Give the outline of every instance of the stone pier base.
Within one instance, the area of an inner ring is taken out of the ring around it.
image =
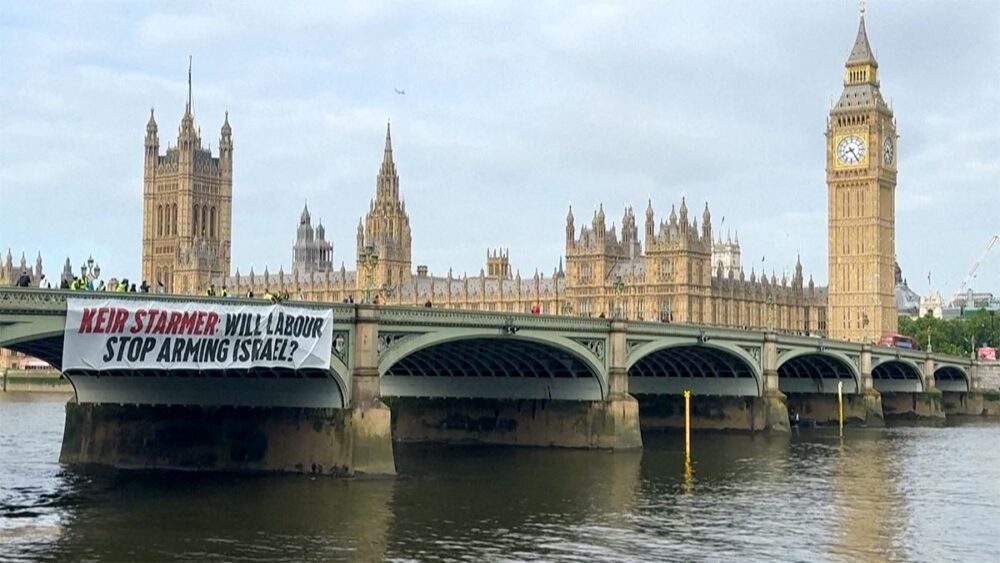
[[[352,475],[356,473],[394,474],[388,408],[346,409],[272,408],[81,404],[71,402],[66,406],[66,420],[60,462],[70,464],[96,464],[127,468],[169,469],[209,471],[266,471]]]
[[[592,401],[460,399],[393,398],[391,403],[394,440],[412,442],[480,443],[533,446],[607,449],[632,449],[641,447],[638,405],[634,397],[627,395],[607,401]]]
[[[691,397],[692,429],[759,431],[763,430],[788,431],[788,413],[783,393],[764,397],[744,397],[697,395]],[[643,429],[651,429],[684,428],[684,398],[679,395],[636,395],[639,402],[640,421]]]
[[[837,395],[833,394],[805,393],[787,394],[788,409],[790,413],[798,413],[801,419],[813,420],[821,424],[837,424],[839,419]],[[881,395],[874,391],[857,395],[853,394],[843,396],[845,425],[860,426],[884,426],[883,409]]]
[[[946,415],[971,416],[1000,416],[1000,392],[985,392],[973,391],[964,393],[952,392],[942,392],[942,406]]]
[[[990,391],[982,393],[983,399],[983,416],[991,416],[1000,417],[1000,391]]]
[[[936,390],[928,392],[920,392],[916,393],[908,392],[882,393],[882,402],[885,421],[909,421],[926,422],[934,424],[943,422],[945,418],[945,413],[942,406],[942,393]]]

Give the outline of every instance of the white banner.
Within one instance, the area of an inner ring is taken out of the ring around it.
[[[333,330],[333,310],[311,309],[279,305],[222,304],[191,302],[187,303],[117,299],[88,299],[70,298],[67,303],[62,370],[105,370],[128,369],[159,370],[200,370],[245,369],[256,367],[300,369],[329,369]]]

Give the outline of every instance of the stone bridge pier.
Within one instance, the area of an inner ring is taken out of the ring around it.
[[[154,373],[66,373],[76,392],[76,400],[68,402],[60,463],[95,464],[127,468],[241,471],[268,471],[346,475],[395,475],[389,408],[381,401],[376,353],[377,319],[372,309],[359,308],[349,311],[353,348],[344,355],[354,359],[346,382],[335,371],[299,372]]]
[[[876,386],[881,386],[881,392],[884,416],[888,420],[939,423],[944,421],[943,394],[936,382],[936,364],[932,353],[912,352],[908,357],[896,350],[895,354],[883,352],[873,371]],[[968,375],[961,371],[962,387],[968,391]]]
[[[780,384],[787,393],[790,415],[824,424],[837,424],[839,420],[838,384],[841,385],[845,425],[882,426],[884,422],[882,396],[875,387],[872,375],[872,351],[870,345],[864,344],[854,353],[848,354],[824,346],[808,353],[785,359],[779,363]],[[806,374],[812,379],[808,384],[804,384],[803,378]]]
[[[637,400],[629,394],[626,364],[626,325],[620,321],[601,322],[579,338],[564,338],[518,324],[524,321],[545,322],[541,319],[510,318],[505,324],[493,324],[454,335],[447,326],[418,334],[398,333],[388,312],[382,326],[384,342],[404,342],[395,349],[382,355],[382,392],[391,406],[394,440],[607,449],[620,450],[642,447]]]

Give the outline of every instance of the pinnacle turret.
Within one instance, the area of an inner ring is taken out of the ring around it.
[[[192,91],[192,70],[193,56],[189,56],[188,86],[188,94],[186,108],[185,113],[185,117],[193,116]]]
[[[150,136],[155,136],[158,131],[158,126],[155,120],[154,113],[154,108],[151,107],[150,112],[150,117],[147,123],[147,134]]]
[[[387,121],[386,135],[384,149],[384,153],[383,164],[389,163],[393,162],[392,154],[391,135],[391,124]]]

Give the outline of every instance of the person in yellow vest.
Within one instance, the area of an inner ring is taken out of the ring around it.
[[[229,293],[226,286],[223,286],[221,290],[221,297],[223,298],[227,298],[229,297]]]
[[[268,288],[265,288],[265,291],[263,295],[263,298],[268,301],[274,303],[276,300],[275,296],[272,294]]]
[[[128,288],[128,280],[126,279],[122,279],[124,280],[120,281],[116,289],[116,292],[122,293],[127,292]]]

